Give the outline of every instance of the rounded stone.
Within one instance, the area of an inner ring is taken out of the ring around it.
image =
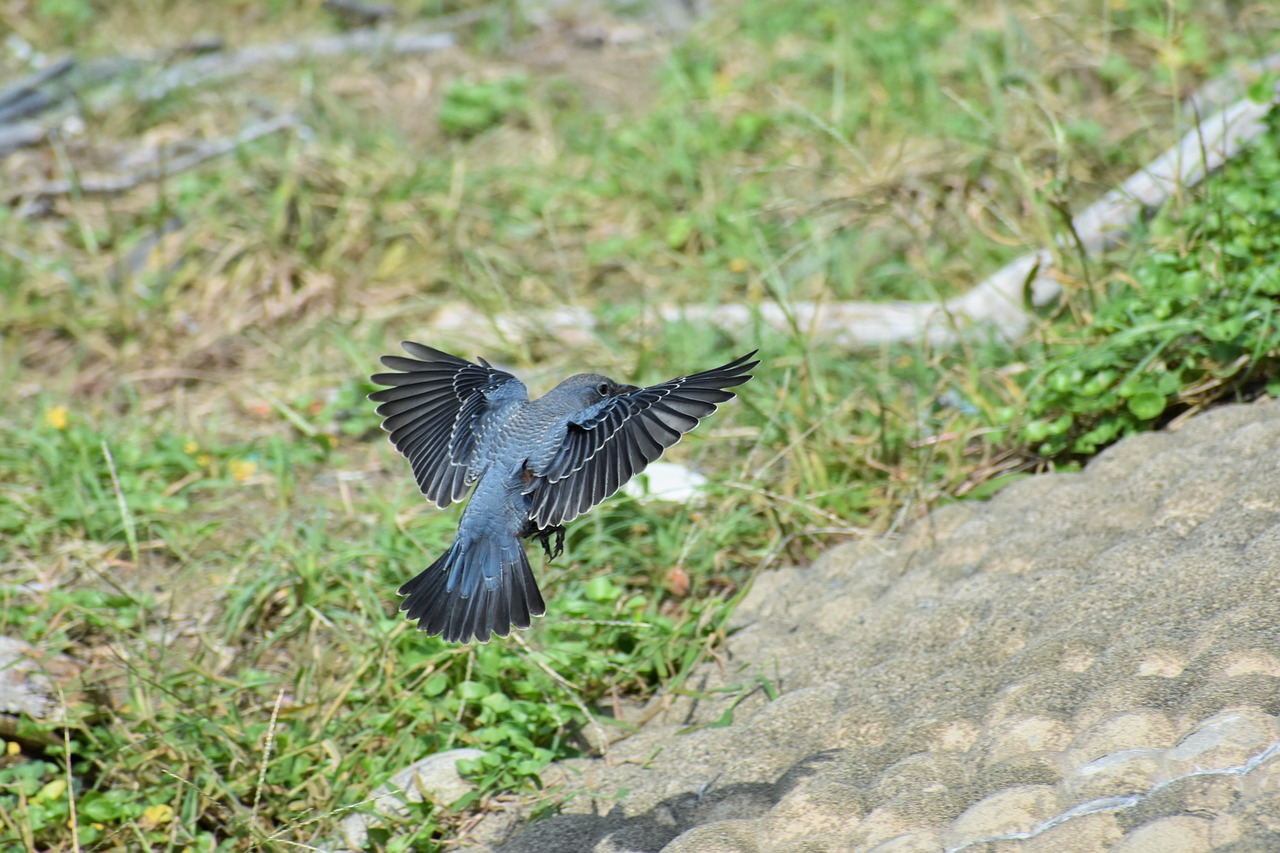
[[[1175,678],[1182,674],[1188,663],[1186,656],[1178,651],[1165,648],[1156,648],[1146,650],[1138,661],[1135,674],[1139,676],[1155,676],[1169,678]]]
[[[1232,710],[1250,709],[1264,714],[1280,711],[1280,677],[1254,673],[1230,678],[1211,678],[1196,687],[1188,698],[1183,711],[1193,719]],[[1270,625],[1267,630],[1274,630]]]
[[[1176,815],[1155,820],[1129,833],[1119,843],[1112,847],[1110,853],[1203,853],[1212,849],[1211,820],[1185,815]]]
[[[387,782],[375,789],[370,797],[378,814],[390,817],[402,817],[408,814],[406,803],[422,802],[428,796],[440,805],[449,805],[474,788],[473,784],[463,779],[456,769],[459,760],[478,760],[487,754],[481,750],[470,748],[461,748],[428,756],[395,773]],[[368,829],[378,823],[378,817],[368,814],[350,814],[341,821],[341,830],[344,841],[354,850],[363,850],[368,840]]]
[[[983,764],[995,764],[1026,753],[1049,751],[1061,751],[1069,746],[1075,733],[1067,724],[1055,718],[1040,716],[1032,716],[1002,721],[991,728],[989,735],[980,742],[981,756],[979,761]]]
[[[1174,726],[1168,715],[1155,709],[1137,709],[1114,714],[1101,720],[1082,732],[1073,740],[1064,757],[1067,762],[1079,766],[1087,765],[1100,757],[1123,750],[1167,747],[1173,744],[1176,738]]]
[[[946,753],[963,753],[970,749],[981,734],[980,727],[966,720],[954,720],[946,722],[939,722],[933,729],[928,748],[932,751]]]
[[[804,777],[776,803],[760,820],[765,847],[772,850],[802,849],[804,839],[823,838],[826,846],[840,847],[839,840],[848,837],[860,826],[859,802],[854,790],[842,781],[822,774]]]
[[[1242,765],[1276,741],[1276,720],[1269,715],[1255,709],[1242,709],[1216,715],[1203,722],[1196,730],[1177,743],[1168,753],[1171,778],[1199,770],[1219,770]]]
[[[944,834],[948,846],[959,846],[978,839],[1001,835],[1030,832],[1037,826],[1060,812],[1062,807],[1061,798],[1056,786],[1042,785],[1027,785],[1012,788],[990,795],[972,806],[956,819]]]
[[[869,849],[866,853],[936,853],[944,848],[941,834],[933,831],[923,831],[897,836],[882,842]]]
[[[1236,649],[1223,655],[1212,667],[1213,674],[1230,678],[1238,676],[1253,675],[1262,675],[1280,678],[1280,657],[1263,651],[1251,649]]]
[[[1244,795],[1251,798],[1280,791],[1280,750],[1277,750],[1261,761],[1241,778],[1241,789]]]
[[[1159,713],[1178,710],[1186,698],[1188,684],[1182,679],[1157,676],[1141,676],[1133,675],[1095,684],[1095,688],[1078,709],[1073,720],[1083,730],[1088,730],[1107,721],[1118,712]],[[1121,748],[1161,745],[1153,742],[1136,742],[1122,743],[1099,744],[1102,750],[1101,754]],[[1141,722],[1134,720],[1129,724],[1141,726]]]
[[[911,755],[898,761],[883,771],[875,787],[875,791],[885,802],[904,795],[926,790],[933,786],[944,788],[958,788],[966,782],[965,766],[961,756],[954,753],[940,752],[924,752]]]
[[[1224,813],[1241,799],[1242,778],[1234,774],[1195,775],[1180,782],[1185,812],[1199,815],[1216,815]]]
[[[1110,813],[1096,813],[1078,816],[1050,828],[1026,840],[1023,847],[1024,853],[1079,853],[1083,851],[1099,851],[1108,849],[1122,838],[1123,832],[1115,815]]]
[[[1113,752],[1078,767],[1063,777],[1063,784],[1071,802],[1078,803],[1107,797],[1122,796],[1150,791],[1159,780],[1164,763],[1165,750],[1156,748],[1140,748]]]
[[[763,853],[758,845],[759,835],[758,822],[753,820],[730,820],[705,824],[686,831],[674,839],[662,849],[664,853]]]
[[[922,826],[899,811],[889,807],[882,807],[874,810],[864,818],[849,838],[852,849],[863,849],[873,847],[885,842],[918,833],[930,831],[933,827]]]

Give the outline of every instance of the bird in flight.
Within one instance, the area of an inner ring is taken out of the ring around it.
[[[427,499],[443,509],[475,489],[462,514],[455,539],[445,554],[397,591],[406,597],[399,608],[422,630],[451,642],[488,641],[491,634],[506,637],[512,627],[526,628],[546,610],[524,549],[524,539],[538,539],[550,560],[563,552],[564,525],[610,496],[735,394],[727,389],[749,381],[755,351],[715,369],[640,388],[594,374],[573,375],[541,397],[530,401],[524,383],[480,358],[476,364],[416,342],[401,343],[408,356],[383,356],[382,363],[395,372],[374,374],[371,381],[386,388],[370,395],[392,443],[409,461],[417,483]]]

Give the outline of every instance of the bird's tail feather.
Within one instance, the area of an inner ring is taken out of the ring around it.
[[[457,538],[447,552],[428,568],[399,588],[399,594],[407,596],[400,607],[408,619],[417,621],[419,629],[430,634],[440,634],[448,642],[466,642],[473,638],[486,643],[492,633],[505,638],[513,627],[528,628],[532,618],[545,613],[545,604],[536,583],[522,543],[513,536],[510,543],[499,542],[490,537]]]

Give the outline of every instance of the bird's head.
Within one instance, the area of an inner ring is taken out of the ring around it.
[[[619,383],[605,376],[597,374],[578,374],[564,380],[544,396],[544,400],[557,406],[563,406],[566,411],[580,411],[596,404],[608,398],[638,390],[637,386]]]

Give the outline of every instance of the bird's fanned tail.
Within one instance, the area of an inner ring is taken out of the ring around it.
[[[491,634],[507,637],[512,627],[529,628],[532,617],[545,613],[545,603],[537,586],[522,543],[512,535],[509,542],[500,542],[491,537],[468,539],[461,537],[432,565],[399,588],[399,594],[407,596],[400,607],[410,621],[417,620],[419,629],[429,634],[440,634],[447,642],[489,641]]]

